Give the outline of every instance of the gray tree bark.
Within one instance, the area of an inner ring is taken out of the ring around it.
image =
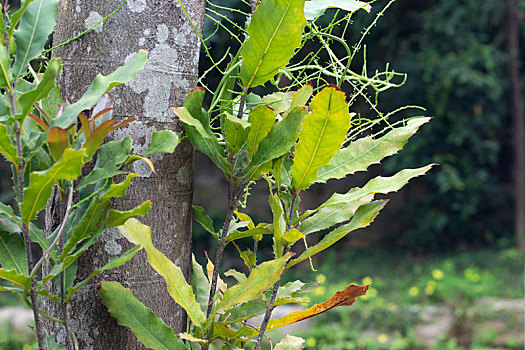
[[[523,94],[520,65],[520,25],[522,20],[523,14],[519,9],[517,0],[507,0],[507,62],[509,81],[510,111],[512,120],[513,150],[513,168],[514,188],[513,192],[515,207],[514,213],[515,213],[514,227],[520,249],[525,253],[525,119]]]
[[[149,143],[153,131],[165,129],[181,131],[181,125],[175,121],[168,107],[181,105],[185,95],[197,82],[200,41],[177,0],[128,0],[123,8],[101,25],[81,38],[55,51],[54,55],[62,58],[64,66],[60,79],[62,95],[78,101],[97,73],[108,74],[128,60],[140,49],[149,49],[149,60],[144,69],[133,82],[112,90],[116,108],[112,118],[119,120],[134,117],[137,121],[113,133],[111,137],[119,141],[130,135],[134,141],[134,151],[141,152]],[[193,185],[193,149],[189,143],[183,142],[172,155],[153,157],[156,173],[152,173],[145,164],[134,164],[134,171],[144,177],[136,178],[125,199],[116,204],[121,209],[129,209],[149,199],[153,199],[153,206],[148,216],[140,220],[151,226],[154,245],[183,269],[188,279],[191,268],[191,205]],[[178,333],[186,328],[186,318],[183,311],[169,296],[163,279],[148,266],[144,252],[140,252],[120,269],[109,271],[80,290],[69,305],[69,325],[79,339],[80,349],[145,349],[128,329],[117,325],[101,302],[95,284],[101,280],[117,280],[130,290]],[[54,44],[63,42],[92,26],[120,5],[122,0],[62,0],[59,6]],[[129,243],[114,230],[110,230],[80,259],[77,277],[84,278],[111,258],[130,248]],[[183,0],[183,4],[195,25],[201,30],[204,23],[205,0]],[[66,343],[63,327],[47,323],[45,329],[48,334],[55,334],[62,344]],[[54,314],[60,315],[59,310],[50,310]]]

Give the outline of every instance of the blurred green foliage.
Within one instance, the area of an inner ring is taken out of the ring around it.
[[[510,121],[507,110],[507,82],[505,40],[505,2],[490,0],[482,2],[471,0],[458,2],[453,0],[433,1],[395,2],[367,39],[368,62],[371,70],[388,60],[395,70],[408,73],[407,83],[401,88],[386,94],[386,99],[380,102],[383,109],[389,110],[405,104],[417,104],[427,108],[427,114],[435,117],[429,127],[423,129],[420,135],[409,142],[402,156],[390,159],[385,165],[387,172],[427,161],[437,162],[441,165],[436,172],[421,180],[425,188],[416,199],[410,201],[399,219],[407,222],[402,237],[395,237],[396,243],[421,250],[445,250],[456,247],[489,244],[502,237],[512,237],[512,204],[509,191],[511,178]],[[366,18],[359,16],[353,25],[360,27]],[[380,7],[381,2],[377,2],[375,8]]]

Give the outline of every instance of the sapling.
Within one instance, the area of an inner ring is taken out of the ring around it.
[[[353,188],[344,193],[335,193],[318,207],[305,211],[298,209],[301,196],[311,185],[344,178],[398,152],[408,140],[429,118],[414,118],[393,123],[388,119],[408,106],[386,114],[378,110],[377,96],[380,92],[403,85],[405,76],[388,70],[369,76],[365,68],[360,75],[351,69],[351,61],[361,46],[361,42],[352,50],[341,36],[333,34],[338,26],[349,27],[351,13],[361,9],[370,11],[370,4],[358,1],[263,0],[249,3],[252,13],[246,13],[247,28],[232,24],[240,32],[238,36],[223,22],[232,22],[222,13],[226,8],[210,3],[210,15],[217,27],[227,30],[241,45],[233,56],[228,49],[225,56],[215,61],[203,40],[205,53],[222,77],[214,89],[205,83],[208,70],[200,80],[202,86],[188,92],[182,107],[173,107],[173,114],[184,123],[185,135],[198,150],[207,155],[222,172],[227,182],[227,213],[219,232],[203,207],[193,206],[193,216],[218,243],[213,264],[209,259],[205,269],[193,259],[193,278],[190,285],[184,278],[181,270],[152,245],[150,228],[131,218],[119,230],[129,241],[145,250],[150,264],[166,281],[168,292],[187,312],[190,323],[187,331],[177,335],[127,290],[116,282],[102,282],[99,292],[109,310],[119,323],[130,328],[145,346],[154,349],[185,349],[199,347],[203,349],[259,349],[266,332],[319,314],[338,306],[349,305],[366,293],[368,286],[350,285],[321,304],[271,321],[271,313],[277,305],[306,302],[305,296],[316,284],[296,281],[281,285],[282,276],[287,270],[335,244],[352,231],[368,226],[388,201],[374,199],[375,194],[387,194],[399,190],[413,178],[425,174],[433,165],[403,170],[390,177],[375,177],[362,187]],[[256,223],[243,209],[250,184],[263,180],[268,186],[268,200],[272,213],[271,221]],[[245,266],[245,272],[230,270],[224,274],[237,282],[228,286],[220,276],[223,253],[228,244],[234,246]],[[377,117],[367,119],[348,110],[357,99],[362,99]],[[330,7],[338,7],[349,12],[340,16],[336,14],[327,26],[316,20]],[[261,262],[260,246],[265,235],[271,237],[272,259]],[[300,349],[304,341],[296,337],[285,337],[275,348]],[[316,245],[307,246],[306,236],[326,230],[330,231]],[[253,249],[240,249],[239,240],[253,243]],[[251,326],[250,319],[263,315],[262,324]],[[204,104],[206,91],[212,94],[209,107]],[[343,58],[336,53],[335,45],[343,46]],[[374,99],[367,95],[370,91],[377,95]],[[305,48],[314,44],[314,52]],[[221,62],[229,62],[224,69]],[[353,91],[348,95],[343,88]]]

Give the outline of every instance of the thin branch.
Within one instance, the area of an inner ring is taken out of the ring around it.
[[[33,269],[31,273],[30,278],[34,278],[38,269],[40,268],[43,263],[47,258],[52,250],[60,241],[66,225],[70,214],[70,208],[71,210],[74,189],[73,188],[73,183],[71,183],[65,215],[57,235],[52,243],[48,248],[42,255],[42,256]]]
[[[271,298],[269,303],[262,323],[259,332],[254,349],[254,350],[258,350],[260,346],[262,339],[263,336],[265,332],[272,314],[274,308],[273,305],[276,299],[276,297],[280,284],[282,277],[282,273],[278,281],[274,284],[274,288],[273,289]]]
[[[266,330],[272,314],[277,294],[284,272],[280,276],[278,280],[274,285],[271,298],[269,303],[259,331],[254,350],[258,350],[260,346],[263,336]],[[293,226],[293,215],[295,211],[295,207],[298,194],[294,192],[292,195],[292,200],[289,217],[287,225],[289,231]],[[287,245],[285,248],[285,253],[288,253],[292,245]]]
[[[62,310],[62,317],[64,322],[63,326],[64,326],[66,341],[66,345],[67,349],[73,349],[74,342],[71,336],[71,331],[69,325],[68,319],[69,319],[67,307],[67,302],[65,302],[65,295],[66,291],[65,284],[65,271],[60,272],[60,306]],[[63,254],[64,240],[62,234],[60,241],[60,253]],[[73,188],[71,188],[70,193],[73,193]],[[68,196],[72,199],[72,195]]]

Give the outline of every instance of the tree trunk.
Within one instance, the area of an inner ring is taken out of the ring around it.
[[[168,107],[181,105],[185,95],[197,82],[200,41],[177,0],[129,0],[116,14],[81,38],[55,51],[55,55],[62,58],[64,67],[60,80],[62,95],[78,101],[97,73],[108,74],[121,65],[141,48],[149,50],[149,60],[144,69],[133,82],[112,90],[116,109],[112,117],[118,120],[134,117],[137,121],[111,134],[112,139],[121,140],[127,136],[133,137],[134,151],[141,152],[149,143],[153,131],[165,129],[181,131],[181,125],[175,121]],[[136,178],[125,199],[116,204],[120,210],[129,209],[149,199],[153,199],[153,206],[148,216],[140,220],[151,226],[154,245],[183,269],[188,279],[191,268],[191,205],[193,185],[193,148],[185,140],[172,155],[151,157],[157,172],[153,174],[145,164],[134,164],[134,171],[144,177]],[[81,349],[144,349],[128,329],[117,325],[101,302],[96,289],[96,283],[101,280],[117,280],[130,290],[178,333],[186,328],[186,318],[182,309],[176,305],[167,292],[164,280],[147,265],[143,250],[121,268],[109,271],[80,290],[69,305],[70,326],[78,338]],[[122,0],[61,0],[54,39],[55,45],[75,36],[88,28],[116,9]],[[115,230],[108,230],[94,246],[79,259],[78,278],[84,278],[111,258],[131,247]],[[204,23],[205,0],[183,0],[184,5],[193,23],[201,30]],[[46,324],[47,334],[56,334],[59,341],[66,344],[63,327]]]
[[[519,248],[525,252],[525,119],[523,101],[523,96],[520,67],[520,13],[517,0],[508,0],[507,7],[507,42],[509,86],[510,104],[510,111],[512,119],[513,147],[514,152],[513,166],[515,209],[515,223],[514,227],[518,240]]]

